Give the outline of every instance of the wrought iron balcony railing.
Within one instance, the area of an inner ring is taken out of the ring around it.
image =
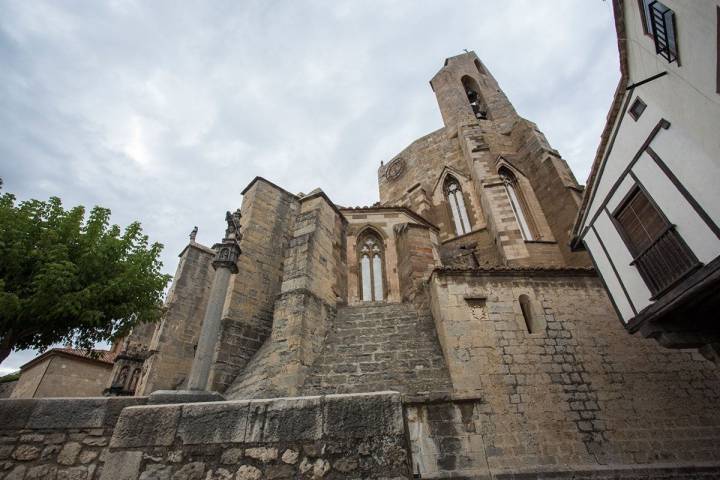
[[[678,61],[678,55],[677,42],[675,28],[674,12],[659,1],[656,0],[648,4],[653,37],[657,54],[662,56],[670,63]]]

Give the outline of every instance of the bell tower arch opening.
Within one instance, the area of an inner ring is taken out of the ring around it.
[[[480,92],[480,87],[475,79],[465,74],[461,79],[464,91],[467,97],[468,102],[476,119],[483,120],[489,119],[487,106]]]

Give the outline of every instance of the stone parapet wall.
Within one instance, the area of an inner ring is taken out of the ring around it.
[[[0,477],[4,480],[94,480],[100,478],[104,458],[117,420],[124,407],[142,405],[147,401],[145,397],[61,399],[20,399],[0,400]]]
[[[337,395],[259,400],[135,407],[124,410],[115,429],[101,480],[167,479],[180,480],[231,479],[240,480],[313,478],[337,479],[345,478],[401,479],[411,478],[400,394],[391,391],[360,395]]]

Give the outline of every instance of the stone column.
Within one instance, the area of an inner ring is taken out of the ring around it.
[[[210,371],[221,325],[222,314],[231,274],[239,273],[237,263],[241,250],[238,243],[241,238],[239,220],[241,214],[237,210],[234,215],[227,211],[226,218],[228,225],[225,237],[222,242],[213,246],[216,254],[212,264],[215,273],[203,321],[199,340],[188,383],[188,390],[206,390]]]

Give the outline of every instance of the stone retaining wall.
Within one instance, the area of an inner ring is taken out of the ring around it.
[[[101,480],[147,480],[151,479],[194,480],[230,479],[239,480],[313,478],[317,479],[360,478],[396,479],[411,478],[408,447],[403,420],[402,404],[398,392],[382,392],[370,394],[321,396],[207,403],[132,407],[122,412],[110,444],[110,450]]]
[[[105,454],[116,423],[122,409],[128,406],[143,405],[147,400],[143,397],[124,397],[120,398],[51,399],[21,399],[0,401],[0,478],[7,480],[90,480],[99,478]]]

